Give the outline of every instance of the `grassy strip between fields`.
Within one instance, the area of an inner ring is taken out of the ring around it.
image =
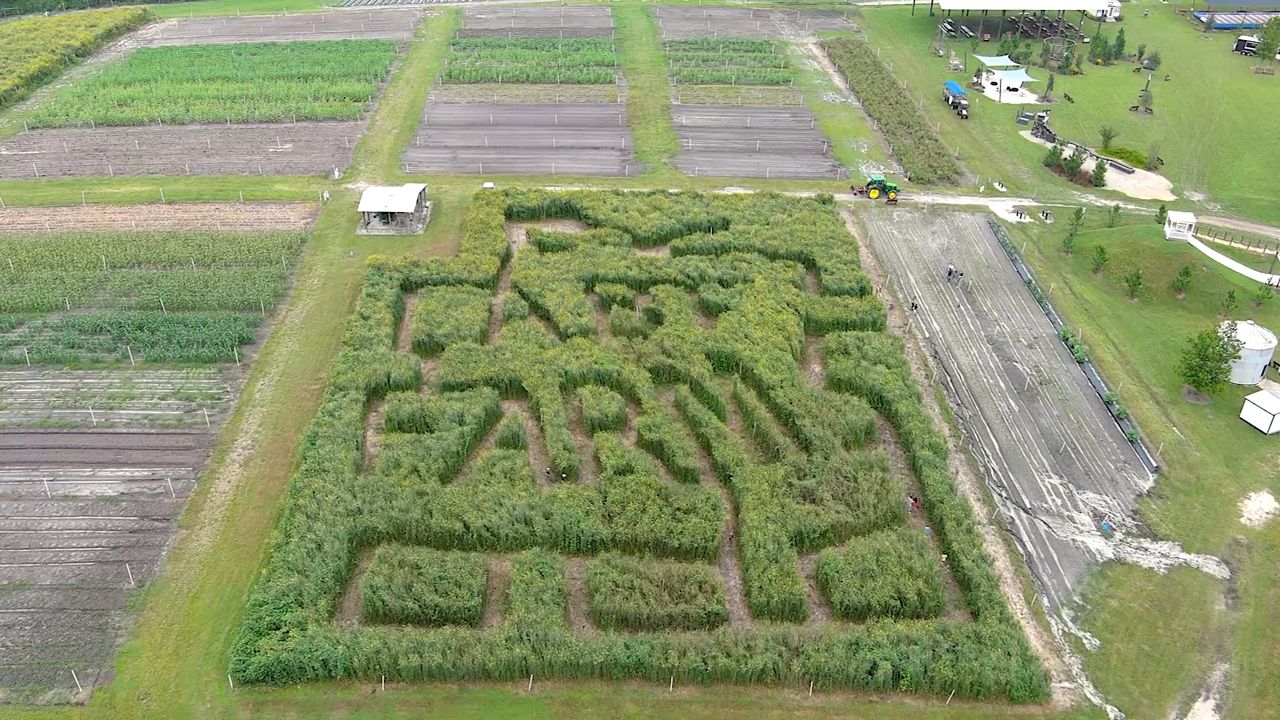
[[[449,41],[460,22],[460,11],[455,8],[441,8],[436,15],[425,19],[399,66],[393,72],[392,80],[383,95],[365,133],[358,144],[346,175],[350,177],[368,177],[386,181],[403,177],[399,155],[408,145],[419,123],[433,83],[444,63]]]
[[[648,7],[618,4],[613,11],[620,54],[620,62],[627,84],[627,114],[633,137],[636,161],[650,165],[646,178],[679,176],[667,163],[679,152],[679,141],[670,121],[670,94],[665,63],[656,23]]]

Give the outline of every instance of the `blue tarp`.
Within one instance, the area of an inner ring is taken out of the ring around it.
[[[953,95],[967,95],[967,92],[964,88],[954,81],[949,81],[944,82],[944,88]]]

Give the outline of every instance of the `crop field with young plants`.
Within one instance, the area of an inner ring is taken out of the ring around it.
[[[140,8],[111,9],[0,21],[0,109],[11,104],[24,96],[37,86],[50,80],[71,64],[87,56],[114,38],[143,24],[148,15]]]
[[[885,313],[830,196],[706,195],[698,193],[510,190],[477,193],[465,213],[459,254],[448,258],[373,258],[316,415],[303,441],[279,520],[232,650],[230,676],[241,683],[288,684],[327,679],[448,680],[547,677],[767,684],[905,692],[1017,703],[1043,702],[1050,692],[1047,674],[1009,611],[979,537],[971,507],[952,485],[945,442],[924,408],[898,338],[885,332]],[[894,436],[906,463],[890,463],[892,446]],[[878,416],[895,429],[889,437],[877,431]],[[908,493],[921,497],[923,510],[908,508]],[[457,305],[447,324],[431,323]]]
[[[456,38],[451,41],[450,50],[442,76],[444,83],[473,84],[477,83],[579,85],[613,84],[616,80],[618,62],[613,39],[584,39],[534,38],[518,39],[496,38]]]
[[[789,67],[783,43],[779,41],[732,38],[703,38],[666,41],[664,49],[668,61],[670,76],[674,83],[692,85],[754,85],[771,86],[792,84],[794,75]]]
[[[396,56],[396,43],[380,40],[337,40],[309,42],[223,44],[143,48],[57,93],[33,113],[28,122],[31,127],[81,127],[101,125],[126,125],[255,122],[289,122],[301,120],[356,120],[363,117]]]
[[[0,363],[62,364],[89,361],[139,361],[193,363],[228,362],[235,360],[237,347],[254,341],[256,327],[281,296],[296,256],[306,236],[304,232],[256,232],[176,231],[170,232],[62,233],[0,234]]]

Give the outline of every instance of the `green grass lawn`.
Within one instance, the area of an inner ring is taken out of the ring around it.
[[[1172,6],[1142,0],[1125,5],[1126,22],[1104,26],[1104,34],[1113,35],[1120,25],[1125,28],[1130,53],[1142,42],[1161,53],[1163,62],[1152,85],[1156,112],[1152,117],[1129,113],[1146,78],[1125,61],[1108,68],[1086,66],[1083,77],[1058,76],[1054,96],[1071,93],[1076,103],[1056,102],[1051,105],[1053,126],[1062,136],[1092,145],[1099,145],[1098,127],[1108,123],[1120,132],[1115,144],[1146,152],[1154,143],[1166,162],[1163,172],[1173,181],[1176,195],[1194,200],[1207,195],[1206,204],[1220,205],[1222,211],[1280,225],[1280,203],[1274,202],[1274,158],[1280,156],[1280,77],[1253,74],[1252,61],[1229,52],[1236,32],[1198,33]],[[941,136],[948,148],[959,148],[967,165],[984,180],[1002,179],[1012,192],[1047,198],[1067,195],[1073,187],[1039,166],[1045,150],[1019,137],[1014,119],[1019,107],[975,97],[971,120],[959,121],[939,99],[943,80],[965,81],[966,73],[948,73],[945,60],[929,50],[941,15],[930,19],[922,5],[913,17],[906,7],[864,8],[861,18],[871,44],[878,46],[901,80],[906,83],[931,120],[941,125]],[[968,42],[950,41],[946,47],[962,57],[972,52]],[[994,42],[980,45],[979,53],[996,54]],[[1032,76],[1047,79],[1046,69],[1030,68]],[[1141,17],[1143,8],[1151,9],[1150,17]],[[970,76],[976,61],[969,59]],[[1042,91],[1043,83],[1030,85]]]
[[[1232,319],[1253,319],[1270,328],[1280,328],[1280,300],[1273,299],[1258,308],[1250,301],[1257,285],[1216,265],[1186,244],[1164,241],[1159,226],[1145,218],[1126,217],[1139,224],[1081,232],[1074,255],[1065,258],[1060,243],[1064,226],[1017,227],[1014,234],[1028,240],[1027,255],[1044,287],[1054,285],[1052,300],[1072,326],[1083,327],[1089,352],[1134,415],[1153,450],[1159,449],[1164,468],[1153,490],[1141,504],[1142,516],[1159,537],[1180,541],[1188,550],[1222,556],[1233,568],[1238,604],[1221,608],[1223,584],[1195,571],[1179,570],[1163,576],[1133,567],[1107,567],[1093,577],[1082,624],[1103,642],[1100,651],[1086,654],[1086,663],[1099,689],[1132,717],[1164,717],[1181,702],[1184,712],[1211,663],[1230,659],[1233,689],[1226,718],[1275,718],[1280,710],[1274,679],[1280,676],[1280,606],[1276,605],[1275,569],[1280,559],[1280,522],[1255,531],[1240,524],[1237,503],[1248,493],[1267,488],[1278,494],[1276,444],[1237,418],[1243,397],[1253,389],[1231,386],[1203,407],[1183,401],[1177,367],[1183,347],[1192,334],[1215,325],[1226,292],[1234,290],[1240,301]],[[1183,265],[1192,268],[1193,280],[1184,300],[1176,299],[1168,283]],[[1142,269],[1145,284],[1136,300],[1128,300],[1121,277],[1135,266]],[[1107,247],[1110,259],[1101,276],[1091,273],[1090,255],[1097,244]],[[1102,213],[1094,213],[1088,224],[1100,224]]]

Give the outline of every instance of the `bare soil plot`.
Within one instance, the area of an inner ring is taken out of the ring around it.
[[[178,516],[211,449],[215,432],[206,429],[178,431],[0,429],[0,570],[7,583],[0,604],[0,687],[15,689],[37,686],[49,690],[46,700],[69,700],[77,693],[77,679],[86,691],[109,676],[111,659],[126,624],[125,604],[132,590],[150,582],[164,557]]]
[[[1055,612],[1071,605],[1090,560],[1124,555],[1108,545],[1097,528],[1106,519],[1118,528],[1133,528],[1135,500],[1152,485],[1147,472],[1008,261],[983,214],[933,214],[896,210],[872,212],[866,219],[871,242],[898,288],[901,301],[919,303],[911,322],[927,346],[970,448],[1049,605]],[[949,263],[964,273],[963,281],[947,282],[944,271]]]
[[[790,11],[763,9],[708,7],[661,7],[653,8],[663,39],[676,39],[712,37],[767,38],[784,39],[823,30],[853,30],[854,26],[843,12],[802,10]]]
[[[65,231],[72,228],[78,230],[197,230],[308,229],[314,221],[319,208],[315,203],[156,203],[126,206],[8,207],[0,209],[0,226],[11,232]]]
[[[58,129],[37,130],[18,134],[0,143],[0,179],[26,179],[40,177],[80,177],[218,175],[325,175],[345,168],[365,127],[364,121],[263,124],[234,124]]]
[[[543,7],[488,6],[465,9],[461,26],[457,33],[458,38],[498,37],[525,38],[559,37],[564,38],[608,38],[614,35],[612,13],[608,7]]]
[[[171,19],[150,25],[137,33],[133,38],[138,46],[213,44],[252,42],[273,42],[297,40],[384,39],[406,41],[412,38],[417,26],[425,14],[423,10],[415,8],[401,8],[360,11],[355,10],[279,15]]]
[[[680,139],[681,149],[675,164],[688,175],[705,176],[836,179],[847,177],[847,172],[835,159],[828,140],[817,126],[815,117],[804,107],[706,105],[702,106],[682,105],[672,107],[672,123]]]
[[[630,131],[626,124],[625,107],[620,104],[471,104],[429,103],[412,145],[401,156],[405,172],[480,174],[552,174],[626,176],[640,171],[632,156]]]

